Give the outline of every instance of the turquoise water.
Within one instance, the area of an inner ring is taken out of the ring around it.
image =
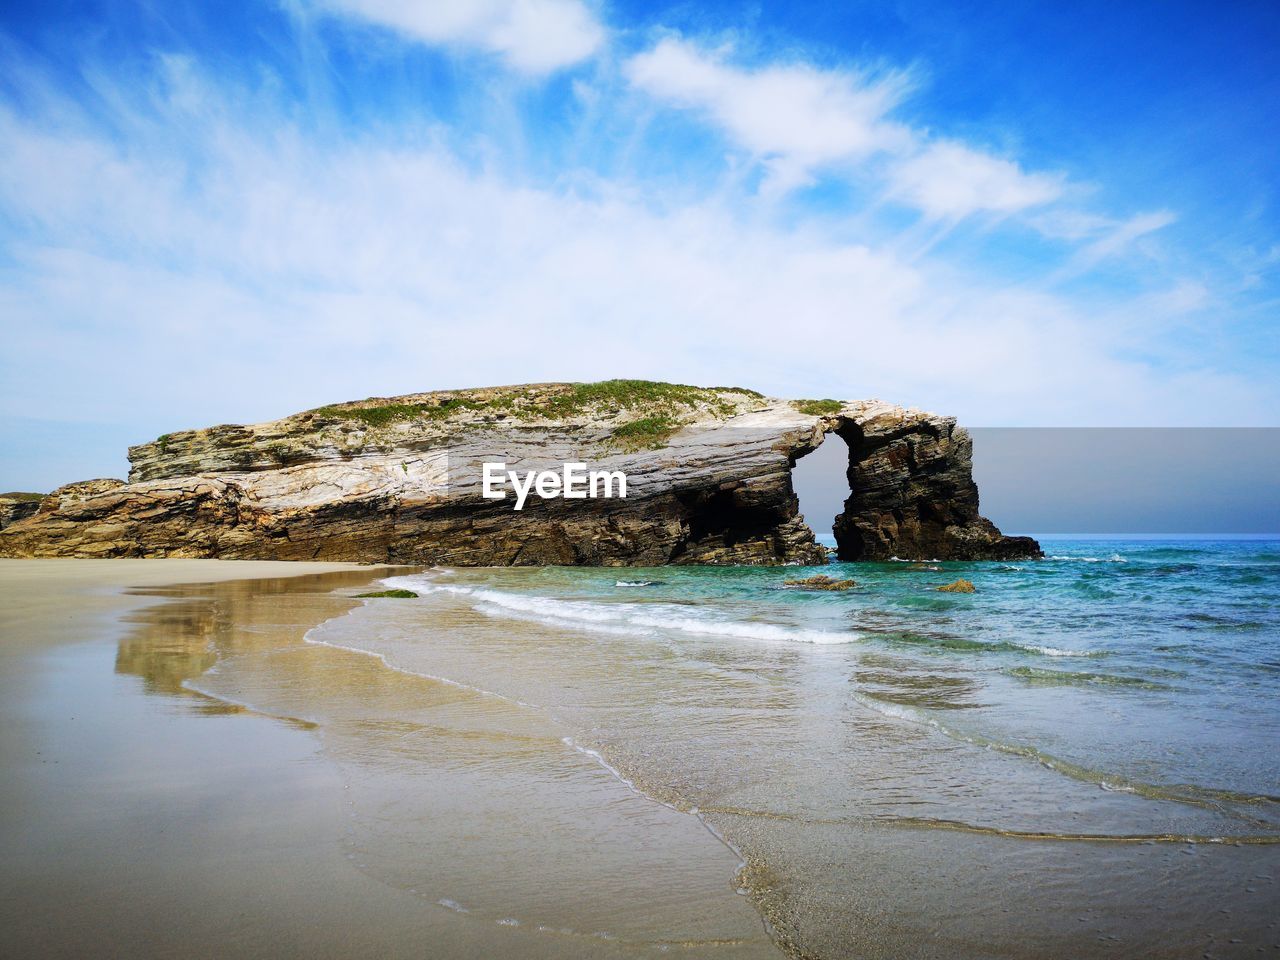
[[[832,958],[917,955],[922,938],[938,943],[938,956],[1110,956],[1117,938],[1138,938],[1154,956],[1198,955],[1225,942],[1248,952],[1272,942],[1280,832],[1280,541],[1042,539],[1047,558],[1015,563],[896,562],[784,568],[743,567],[440,569],[385,581],[418,591],[418,600],[373,601],[308,633],[311,642],[371,654],[397,671],[476,692],[566,732],[555,747],[587,756],[638,794],[699,818],[745,860],[738,882],[782,936]],[[821,573],[857,581],[848,592],[815,592],[786,586],[785,580]],[[942,593],[937,588],[962,576],[977,586],[973,594]]]
[[[647,642],[700,663],[717,650],[721,659],[810,647],[818,667],[849,687],[839,709],[876,711],[901,723],[925,725],[951,739],[1026,758],[1099,788],[1212,807],[1237,824],[1227,833],[1269,831],[1280,822],[1269,798],[1280,796],[1280,544],[1270,540],[1047,540],[1044,560],[1009,563],[837,563],[811,568],[545,569],[512,571],[461,571],[412,579],[418,588],[464,596],[476,610],[495,618],[631,641],[630,653],[643,658]],[[850,592],[817,592],[785,587],[783,580],[819,572],[858,581]],[[963,575],[976,585],[974,594],[942,593],[936,588]]]

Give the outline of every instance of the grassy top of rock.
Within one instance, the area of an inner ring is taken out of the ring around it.
[[[699,421],[719,420],[766,407],[769,401],[758,392],[740,387],[707,387],[633,379],[616,379],[589,383],[547,383],[439,391],[326,405],[278,420],[249,426],[227,425],[167,434],[130,450],[133,480],[225,470],[258,470],[301,462],[321,448],[348,455],[367,450],[390,449],[406,440],[445,439],[462,433],[506,426],[589,428],[603,444],[625,450],[660,448],[680,427]]]
[[[307,413],[316,418],[356,420],[374,429],[401,422],[445,420],[477,415],[531,422],[567,420],[587,415],[610,417],[627,411],[652,416],[673,416],[681,410],[706,410],[727,417],[741,411],[744,402],[764,399],[760,393],[739,387],[710,388],[643,380],[618,379],[589,383],[541,384],[435,392],[391,399],[378,398],[321,407]]]
[[[314,422],[336,421],[359,424],[375,433],[404,424],[424,426],[455,424],[476,427],[504,423],[536,425],[588,420],[608,424],[611,440],[622,449],[659,448],[679,427],[695,419],[724,419],[761,406],[765,399],[761,393],[741,387],[707,387],[634,379],[615,379],[597,382],[538,384],[445,391],[387,399],[380,398],[323,406],[298,416]]]
[[[798,411],[807,415],[822,416],[839,412],[844,405],[841,401],[830,399],[810,399],[791,401]]]

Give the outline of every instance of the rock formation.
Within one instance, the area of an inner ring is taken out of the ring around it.
[[[437,392],[328,406],[267,423],[183,431],[130,449],[130,480],[95,480],[64,486],[41,500],[37,512],[0,528],[0,555],[334,560],[467,565],[735,563],[823,563],[826,555],[799,514],[790,469],[833,431],[849,442],[851,495],[834,527],[841,559],[933,558],[978,559],[1039,555],[1033,539],[1005,537],[978,513],[978,494],[971,476],[971,442],[952,419],[874,401],[787,401],[738,388],[700,388],[643,381],[608,381],[595,384],[545,384]],[[524,471],[575,462],[628,475],[626,498],[546,499],[534,496],[517,512],[511,499],[483,498],[480,464],[499,461]]]
[[[41,497],[29,494],[0,494],[0,530],[11,524],[34,514],[38,508]]]
[[[999,560],[1042,555],[1038,543],[1029,537],[1004,537],[990,521],[979,515],[978,490],[972,478],[972,440],[966,431],[956,427],[954,420],[872,403],[852,415],[844,411],[832,418],[832,429],[846,441],[851,451],[847,477],[851,493],[834,525],[838,560],[888,559]]]
[[[856,587],[856,581],[852,579],[838,579],[822,574],[799,579],[789,579],[784,581],[784,587],[798,589],[820,591],[846,591]]]

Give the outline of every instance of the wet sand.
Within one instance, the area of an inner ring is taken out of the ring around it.
[[[510,707],[510,715],[554,718],[581,747],[595,750],[644,794],[689,812],[730,841],[749,862],[738,878],[787,955],[838,960],[865,958],[1158,958],[1245,957],[1276,950],[1276,845],[1272,800],[1184,802],[1162,794],[1112,789],[1024,754],[991,749],[867,707],[861,699],[868,672],[903,680],[906,695],[966,697],[965,676],[935,666],[913,671],[875,647],[730,640],[695,632],[612,631],[599,605],[548,605],[529,586],[587,573],[545,569],[464,571],[391,581],[423,591],[418,600],[370,602],[313,630],[310,638],[407,675],[444,677]],[[230,660],[203,676],[201,686],[215,693],[289,713],[310,702],[291,693],[298,668]],[[404,804],[368,821],[367,851],[373,861],[420,884],[426,877],[399,853],[412,839],[405,826],[416,814]],[[384,701],[388,725],[414,719],[398,696]],[[648,623],[657,609],[684,623],[685,606],[649,606]],[[635,604],[630,592],[615,590],[613,604]],[[509,899],[514,890],[497,883],[489,891]],[[352,733],[350,751],[372,741]],[[574,908],[589,913],[600,906],[587,900]],[[708,570],[704,576],[724,579],[733,573]],[[330,730],[337,716],[317,718]]]
[[[0,561],[0,956],[257,957],[827,957],[1242,957],[1275,950],[1276,845],[1261,818],[1244,838],[1237,811],[1104,790],[1020,757],[941,739],[937,732],[856,707],[854,679],[875,670],[919,684],[932,677],[894,672],[884,653],[792,644],[721,643],[713,638],[638,643],[634,637],[497,616],[450,588],[411,601],[350,599],[399,568],[202,561]],[[484,584],[554,573],[476,571],[447,578]],[[955,820],[927,816],[930,808],[964,812]],[[1265,818],[1271,801],[1244,811]]]
[[[639,795],[573,743],[555,722],[507,701],[454,685],[396,672],[372,656],[303,644],[306,630],[355,606],[345,597],[390,571],[353,565],[180,561],[3,561],[0,574],[0,956],[258,957],[588,957],[650,955],[763,957],[779,955],[754,908],[736,889],[739,858],[697,819]]]

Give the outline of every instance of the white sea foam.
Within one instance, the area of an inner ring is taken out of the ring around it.
[[[619,635],[651,635],[653,630],[668,630],[691,635],[777,642],[799,642],[820,645],[836,645],[858,642],[864,639],[863,635],[850,631],[817,630],[762,623],[752,623],[700,614],[686,604],[640,603],[603,603],[576,601],[445,583],[418,575],[386,578],[382,583],[426,593],[435,592],[470,597],[477,612],[487,615]],[[1027,652],[1051,657],[1097,657],[1100,653],[1090,650],[1073,650],[1044,645],[1013,643]]]
[[[434,571],[424,574],[416,574],[392,576],[380,579],[379,584],[391,589],[407,589],[416,592],[426,584],[435,586],[437,577],[449,574],[453,571],[443,570]]]
[[[672,631],[689,635],[775,642],[799,642],[823,645],[852,643],[862,639],[857,633],[806,629],[775,624],[745,622],[697,612],[687,605],[654,603],[602,603],[569,600],[461,586],[419,582],[418,589],[467,595],[473,599],[475,608],[482,613],[575,628],[634,635],[649,635],[655,630]]]
[[[563,737],[562,743],[576,752],[591,759],[595,763],[604,769],[618,781],[638,796],[681,813],[680,809],[646,793],[605,759],[598,750],[578,744],[572,737]],[[696,814],[696,809],[688,812]]]
[[[939,728],[939,724],[918,710],[908,706],[888,701],[884,701],[857,693],[853,693],[853,699],[860,704],[865,707],[890,718]]]
[[[1128,562],[1126,558],[1118,554],[1113,554],[1109,557],[1076,556],[1074,555],[1053,555],[1043,558],[1048,561],[1071,562],[1098,563],[1124,563]]]
[[[1101,655],[1096,651],[1078,651],[1033,644],[1014,644],[1030,652],[1052,657],[1095,657]]]

